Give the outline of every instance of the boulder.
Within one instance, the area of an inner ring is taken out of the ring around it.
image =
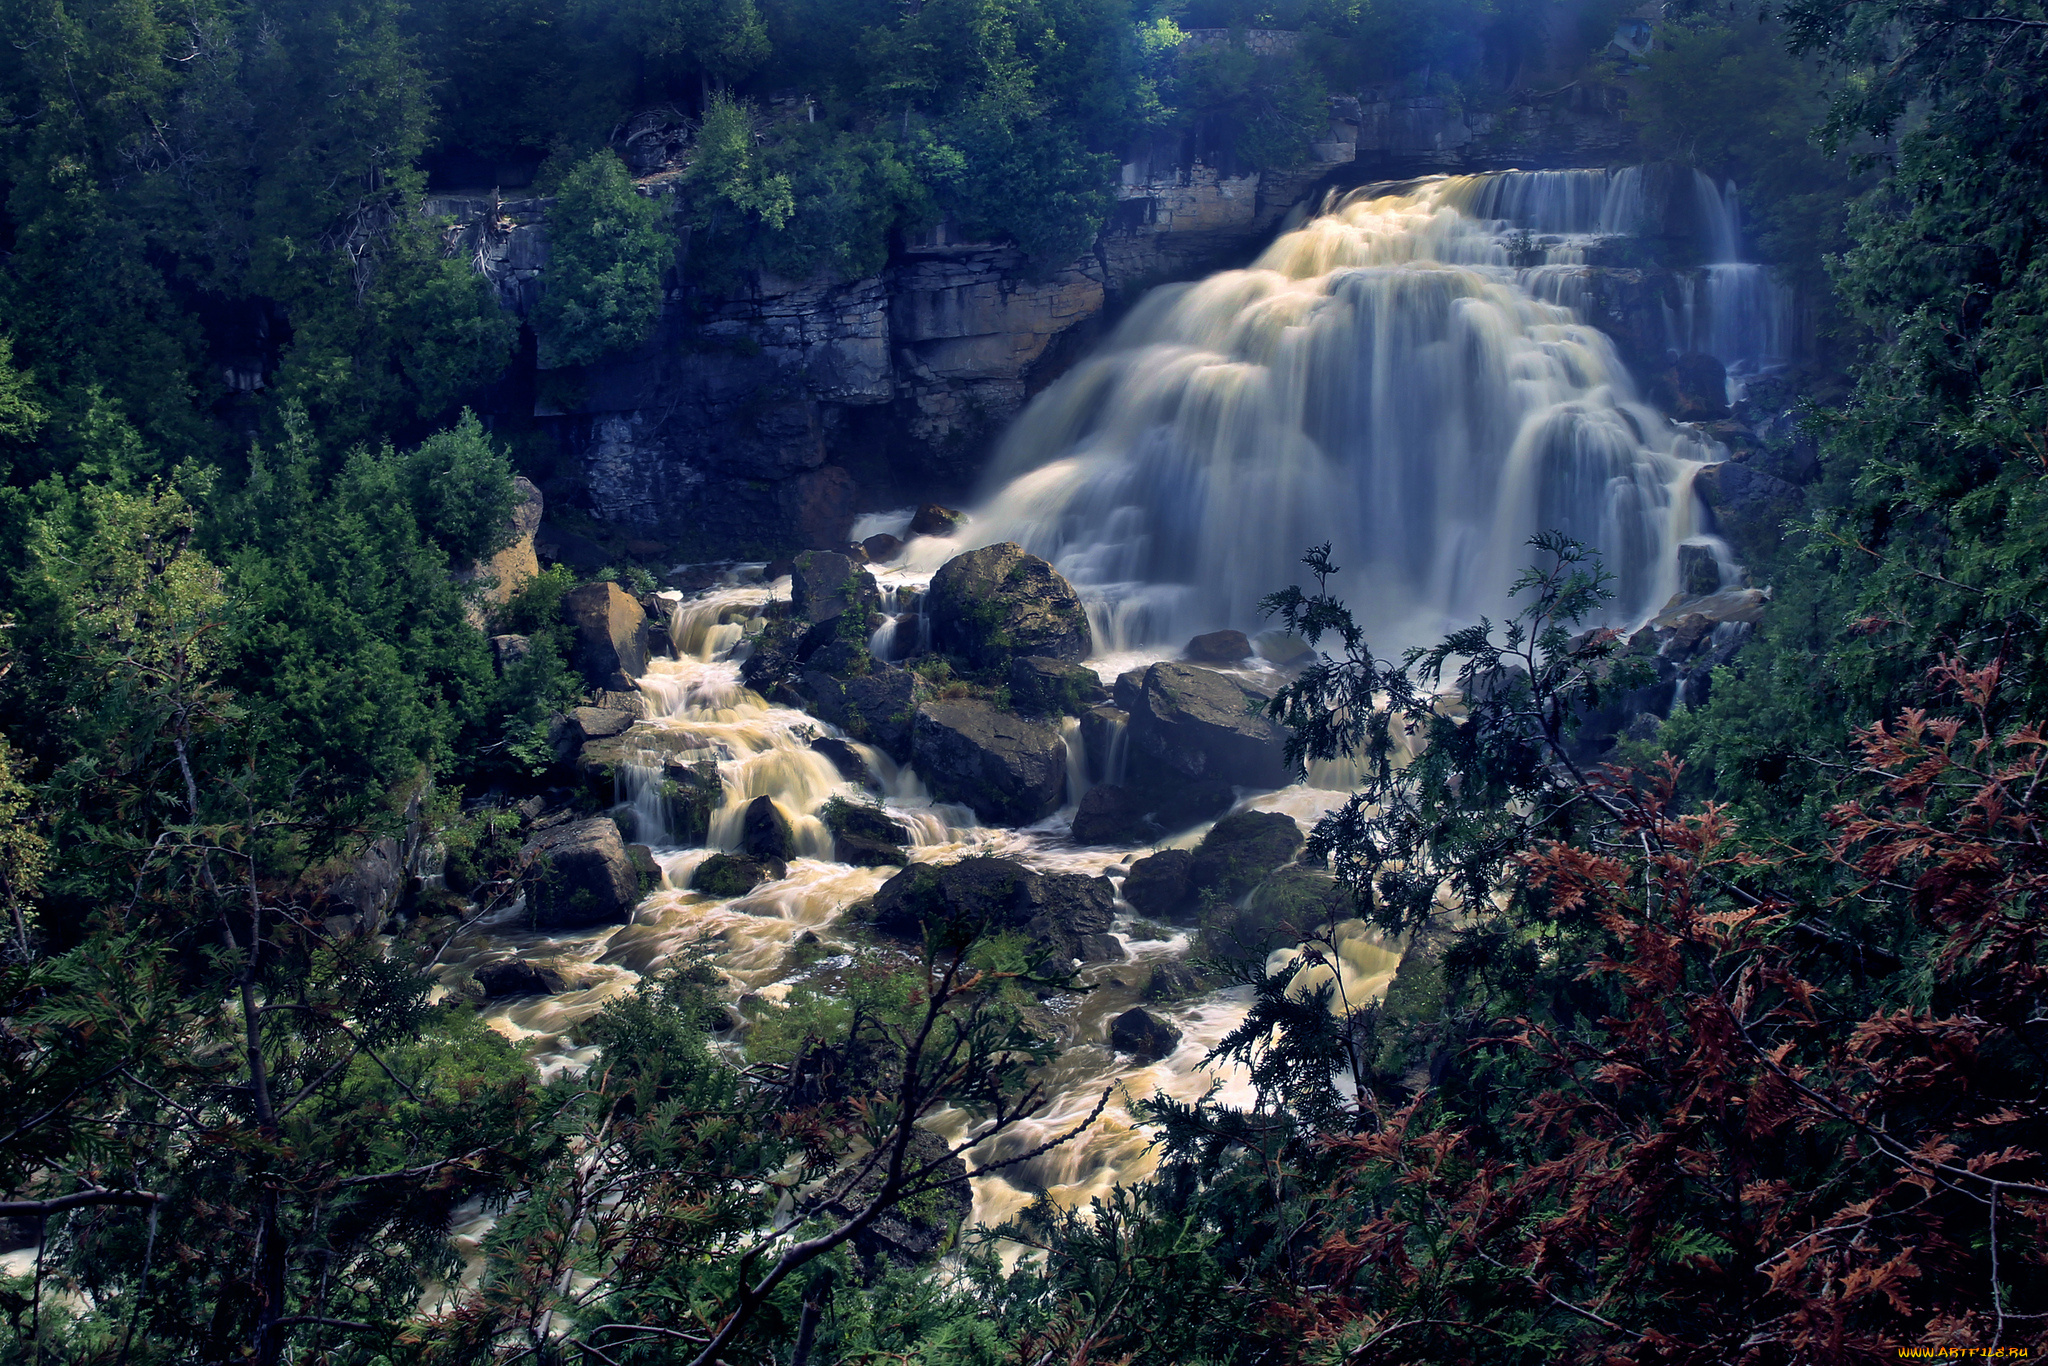
[[[530,653],[530,642],[527,636],[515,634],[500,634],[489,638],[494,663],[500,676],[517,666]]]
[[[1199,635],[1190,640],[1183,653],[1185,659],[1194,663],[1229,664],[1240,662],[1252,654],[1252,642],[1240,631],[1226,629]]]
[[[565,595],[561,604],[562,618],[572,631],[571,653],[574,664],[593,688],[622,691],[634,691],[634,681],[646,671],[650,653],[645,633],[646,615],[639,603],[615,583],[600,582],[582,585]]]
[[[1192,969],[1177,962],[1162,962],[1155,967],[1142,993],[1145,1000],[1157,1002],[1173,1002],[1198,994],[1204,987],[1203,979]]]
[[[838,801],[828,805],[823,814],[826,826],[834,833],[834,861],[862,867],[905,866],[909,860],[905,848],[911,841],[911,833],[905,826],[888,815],[883,808],[859,803]]]
[[[573,708],[566,714],[580,734],[582,742],[604,739],[622,734],[633,725],[635,718],[630,712],[620,709],[584,706]]]
[[[1168,849],[1134,862],[1122,886],[1122,897],[1137,911],[1148,918],[1169,920],[1182,917],[1192,908],[1194,888],[1191,879],[1193,855],[1187,850]]]
[[[650,846],[643,843],[628,843],[625,850],[638,878],[638,894],[643,897],[664,885],[665,875]]]
[[[1293,859],[1307,841],[1293,818],[1278,812],[1243,811],[1225,817],[1206,835],[1194,853],[1187,873],[1193,889],[1233,901],[1254,887],[1271,872]]]
[[[1112,933],[1081,935],[1077,940],[1075,956],[1084,963],[1115,962],[1127,961],[1129,955],[1118,938]]]
[[[1108,693],[1093,670],[1082,665],[1040,656],[1020,656],[1010,660],[1008,687],[1011,706],[1020,713],[1037,716],[1081,715],[1087,708],[1108,700]]]
[[[1160,1060],[1173,1052],[1181,1040],[1181,1031],[1171,1024],[1156,1017],[1141,1007],[1134,1007],[1117,1017],[1110,1026],[1110,1042],[1117,1051],[1131,1054],[1136,1061],[1147,1064]]]
[[[878,841],[855,835],[834,834],[833,861],[857,867],[907,867],[909,857],[905,847],[885,841]]]
[[[1049,563],[1007,542],[966,553],[947,562],[934,576],[926,602],[935,650],[961,658],[974,670],[1001,668],[1018,655],[1039,656],[1062,661],[1080,661],[1092,653],[1093,641],[1086,614],[1073,588]]]
[[[870,918],[877,931],[904,939],[922,939],[927,926],[958,924],[984,932],[1016,932],[1024,934],[1035,949],[1059,961],[1084,957],[1084,948],[1108,952],[1089,936],[1107,936],[1113,918],[1115,898],[1106,880],[1077,874],[1037,874],[1010,860],[976,856],[947,865],[913,864],[884,884],[872,902]]]
[[[1297,866],[1282,866],[1256,888],[1249,899],[1247,909],[1237,922],[1244,930],[1263,936],[1279,935],[1294,941],[1301,933],[1357,917],[1358,911],[1350,894],[1329,872]]]
[[[329,922],[347,918],[348,924],[340,928],[343,933],[377,933],[397,904],[408,883],[399,841],[389,838],[375,839],[321,895],[323,915]]]
[[[1122,786],[1104,783],[1089,789],[1080,802],[1073,821],[1072,836],[1077,843],[1088,845],[1134,844],[1145,840],[1151,827],[1145,820],[1145,810],[1137,794]]]
[[[950,536],[963,519],[963,513],[935,504],[928,503],[918,507],[909,526],[911,536]]]
[[[969,701],[923,703],[916,710],[912,740],[912,758],[920,775],[938,799],[968,805],[984,820],[1000,824],[1027,825],[1053,814],[1064,799],[1067,749],[1059,730],[996,709],[986,702]]]
[[[1720,587],[1720,566],[1711,546],[1681,544],[1677,549],[1679,592],[1686,597],[1703,597],[1716,593]]]
[[[1271,629],[1252,638],[1253,650],[1259,658],[1279,669],[1294,669],[1305,665],[1314,659],[1317,651],[1297,636]]]
[[[795,837],[790,824],[770,797],[764,795],[751,800],[744,813],[742,823],[741,851],[750,857],[763,860],[786,861],[797,856]]]
[[[863,616],[879,605],[879,593],[872,577],[845,555],[830,551],[810,550],[796,556],[792,576],[792,610],[803,620],[815,623],[834,619],[850,607],[858,607]]]
[[[698,866],[692,874],[689,888],[724,900],[746,895],[764,882],[779,880],[786,875],[786,865],[780,861],[720,853],[713,855]]]
[[[578,574],[595,574],[605,567],[609,559],[607,552],[590,539],[543,520],[536,529],[533,543],[538,559],[548,564],[566,565]]]
[[[1222,815],[1235,804],[1236,794],[1231,784],[1219,781],[1182,781],[1153,786],[1146,794],[1146,804],[1152,808],[1147,815],[1148,822],[1162,834],[1173,834]]]
[[[615,822],[607,816],[566,823],[543,832],[527,847],[531,858],[524,880],[529,917],[534,928],[569,929],[628,922],[639,895],[639,877]]]
[[[1715,421],[1729,416],[1726,369],[1721,360],[1703,353],[1689,353],[1679,357],[1653,381],[1650,387],[1650,399],[1680,421]]]
[[[486,997],[493,998],[559,994],[568,988],[559,971],[515,960],[485,964],[474,971],[474,978]]]
[[[878,564],[886,564],[892,562],[902,553],[903,541],[894,535],[882,533],[867,538],[860,543],[870,562]]]
[[[1083,744],[1088,766],[1087,778],[1092,783],[1121,782],[1123,776],[1120,771],[1124,756],[1121,752],[1127,739],[1129,718],[1128,713],[1113,705],[1104,704],[1089,708],[1080,717]]]
[[[539,488],[523,476],[513,479],[515,501],[508,515],[506,527],[510,537],[508,543],[486,560],[476,562],[462,578],[483,581],[483,601],[502,605],[540,573],[535,540],[543,518],[544,499]]]
[[[1742,560],[1753,565],[1769,555],[1779,544],[1783,522],[1803,511],[1804,499],[1798,488],[1746,462],[1722,461],[1704,465],[1695,476],[1693,488],[1713,514],[1718,531]]]
[[[909,759],[913,752],[913,726],[921,680],[906,668],[878,665],[865,674],[841,680],[819,669],[807,669],[792,687],[807,711],[866,744],[872,744],[900,762]]]
[[[810,748],[828,759],[844,780],[872,790],[879,788],[879,783],[861,752],[846,741],[832,737],[820,737],[810,741]]]
[[[1131,714],[1130,739],[1133,761],[1150,768],[1149,783],[1162,786],[1183,779],[1197,779],[1255,788],[1278,788],[1292,781],[1293,774],[1284,754],[1287,729],[1250,711],[1255,696],[1221,674],[1182,663],[1162,662],[1148,667],[1134,687],[1129,673],[1118,679],[1117,702]]]

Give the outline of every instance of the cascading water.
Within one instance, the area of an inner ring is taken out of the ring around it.
[[[1153,292],[1122,325],[1106,348],[1042,394],[1009,431],[994,462],[991,494],[961,537],[911,542],[915,565],[930,569],[967,545],[1013,540],[1054,563],[1083,593],[1100,648],[1129,649],[1227,625],[1257,627],[1259,597],[1298,578],[1302,547],[1332,541],[1348,595],[1377,643],[1412,643],[1502,609],[1532,533],[1558,528],[1597,548],[1619,581],[1614,616],[1636,621],[1667,599],[1675,585],[1675,545],[1701,533],[1689,480],[1714,449],[1640,400],[1610,341],[1564,306],[1538,298],[1516,256],[1535,251],[1551,266],[1581,261],[1589,237],[1628,230],[1643,211],[1641,173],[1556,172],[1448,178],[1352,193],[1277,240],[1252,267]],[[1537,228],[1558,238],[1525,245]]]

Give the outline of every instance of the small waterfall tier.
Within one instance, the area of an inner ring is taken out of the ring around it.
[[[1705,540],[1690,480],[1719,449],[1644,403],[1609,338],[1582,320],[1555,283],[1602,242],[1637,232],[1655,199],[1644,170],[1488,174],[1370,187],[1336,198],[1281,237],[1250,267],[1151,292],[1099,352],[1040,394],[1004,437],[973,520],[952,540],[913,542],[913,554],[933,567],[966,547],[1010,540],[1053,562],[1083,593],[1101,650],[1140,649],[1226,625],[1257,628],[1259,598],[1302,577],[1298,558],[1308,544],[1331,541],[1347,595],[1380,648],[1435,639],[1446,627],[1500,614],[1536,531],[1559,529],[1596,548],[1618,580],[1614,620],[1639,621],[1673,593],[1678,543]],[[1698,201],[1683,215],[1701,237],[1695,258],[1732,257],[1738,249],[1730,199],[1701,178]]]

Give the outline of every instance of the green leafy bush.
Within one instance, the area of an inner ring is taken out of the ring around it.
[[[543,368],[587,364],[606,355],[637,346],[651,335],[662,305],[662,278],[674,255],[674,241],[661,223],[659,206],[636,191],[623,163],[608,150],[599,150],[565,175],[549,218],[549,265],[545,285],[533,318]]]

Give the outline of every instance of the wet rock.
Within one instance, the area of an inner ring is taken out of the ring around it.
[[[764,795],[753,799],[744,812],[742,825],[741,852],[756,859],[786,861],[797,856],[796,842],[792,828],[772,799]]]
[[[926,602],[935,650],[961,658],[975,670],[1001,668],[1016,656],[1039,656],[1062,661],[1081,661],[1091,653],[1093,642],[1086,614],[1072,586],[1045,561],[1007,542],[963,554],[947,562],[934,576]]]
[[[476,969],[474,978],[486,997],[495,998],[558,994],[568,989],[567,984],[559,972],[553,969],[512,960],[488,964]]]
[[[918,507],[909,526],[911,536],[936,536],[941,537],[951,535],[963,519],[963,513],[935,504],[928,503]]]
[[[927,702],[916,708],[911,753],[920,775],[938,799],[968,805],[982,818],[997,824],[1029,825],[1057,811],[1065,791],[1066,747],[1059,730],[996,709],[981,701]]]
[[[1129,718],[1128,713],[1113,705],[1104,704],[1089,708],[1080,717],[1083,743],[1089,770],[1086,776],[1091,783],[1105,783],[1122,776],[1116,771],[1123,756],[1117,752],[1127,740]]]
[[[1117,1051],[1130,1054],[1140,1063],[1155,1062],[1171,1054],[1180,1042],[1181,1032],[1177,1027],[1156,1017],[1141,1007],[1134,1007],[1115,1018],[1110,1027],[1110,1042]]]
[[[1242,929],[1263,937],[1279,936],[1295,942],[1303,932],[1357,917],[1358,912],[1350,893],[1329,873],[1311,868],[1288,866],[1277,869],[1251,894],[1246,911],[1236,922]]]
[[[1108,700],[1108,693],[1093,670],[1079,664],[1038,656],[1021,656],[1010,661],[1008,684],[1011,706],[1020,713],[1035,716],[1081,715],[1087,708]]]
[[[751,856],[719,853],[707,859],[693,871],[689,884],[690,889],[722,899],[730,899],[746,895],[765,882],[781,879],[786,876],[786,865],[778,860],[756,858]]]
[[[1156,1002],[1172,1002],[1182,1000],[1200,993],[1206,984],[1198,973],[1183,964],[1172,962],[1163,962],[1155,966],[1142,994],[1145,1000]]]
[[[584,706],[570,709],[567,715],[578,731],[583,742],[602,739],[622,734],[633,725],[635,718],[631,713],[620,709]]]
[[[1162,786],[1180,779],[1197,779],[1255,788],[1278,788],[1293,780],[1284,752],[1287,730],[1267,718],[1250,713],[1253,697],[1235,682],[1215,672],[1180,663],[1162,662],[1146,668],[1138,685],[1127,687],[1128,674],[1118,680],[1118,704],[1130,712],[1130,741],[1133,761],[1151,772],[1139,775],[1145,784]]]
[[[1252,645],[1258,657],[1277,668],[1290,669],[1302,666],[1313,660],[1317,651],[1300,638],[1280,631],[1265,631],[1252,638]]]
[[[1145,819],[1145,812],[1137,794],[1124,787],[1106,784],[1090,788],[1080,802],[1073,821],[1072,834],[1077,843],[1088,845],[1108,845],[1137,843],[1147,839],[1150,828]]]
[[[1081,935],[1077,940],[1075,956],[1085,963],[1116,962],[1126,961],[1129,955],[1118,938],[1112,933]]]
[[[1803,511],[1804,499],[1798,488],[1745,462],[1724,461],[1705,465],[1695,477],[1694,487],[1703,502],[1712,510],[1718,531],[1744,562],[1755,564],[1766,558],[1780,543],[1783,523]]]
[[[866,744],[872,744],[900,762],[912,757],[914,742],[913,729],[920,686],[919,678],[906,668],[879,665],[866,674],[842,680],[820,670],[806,670],[794,688],[807,711]]]
[[[904,542],[894,535],[882,533],[867,538],[860,543],[870,562],[877,564],[886,564],[892,562],[901,554]]]
[[[1726,369],[1720,359],[1701,353],[1689,353],[1681,356],[1654,379],[1650,387],[1650,399],[1680,421],[1715,421],[1729,416]]]
[[[626,852],[638,878],[639,884],[638,893],[642,898],[662,886],[665,881],[665,874],[654,857],[651,847],[643,843],[629,843],[626,847]]]
[[[846,741],[832,737],[820,737],[810,741],[810,748],[828,759],[844,780],[871,790],[879,789],[879,782],[859,750]]]
[[[1194,853],[1188,872],[1190,884],[1198,891],[1235,901],[1274,870],[1293,859],[1307,841],[1295,821],[1281,812],[1243,811],[1225,817],[1206,835]]]
[[[828,806],[822,814],[826,825],[834,834],[834,861],[862,867],[905,866],[909,860],[905,848],[911,841],[911,831],[888,815],[882,807],[838,800]]]
[[[1037,874],[1010,860],[979,856],[940,866],[916,863],[890,879],[875,895],[869,915],[876,930],[903,939],[922,940],[927,927],[952,926],[975,932],[1022,932],[1036,949],[1059,961],[1081,957],[1085,937],[1108,934],[1114,911],[1113,893],[1105,880],[1077,874]]]
[[[1252,643],[1242,632],[1234,630],[1219,630],[1194,637],[1190,640],[1183,653],[1185,659],[1194,663],[1229,664],[1240,662],[1252,654]]]
[[[1679,545],[1677,555],[1680,592],[1689,597],[1710,596],[1720,588],[1720,567],[1712,550],[1709,546]]]
[[[1162,789],[1156,786],[1146,792],[1146,804],[1151,807],[1147,819],[1161,834],[1170,835],[1215,818],[1228,811],[1236,799],[1234,787],[1225,781],[1179,781],[1167,783]]]
[[[562,824],[544,832],[527,847],[532,859],[524,879],[530,921],[536,929],[578,928],[628,922],[639,893],[639,878],[615,822],[605,816]]]
[[[1155,919],[1173,919],[1181,917],[1191,908],[1194,890],[1191,875],[1194,855],[1187,850],[1169,849],[1134,862],[1122,886],[1122,897],[1143,916]]]
[[[647,616],[637,601],[614,582],[584,584],[564,596],[561,605],[562,618],[572,631],[572,661],[593,688],[632,692],[635,680],[646,672],[650,654],[645,629]]]
[[[816,623],[834,619],[850,607],[859,609],[863,617],[879,604],[879,593],[872,577],[845,555],[830,551],[810,550],[795,557],[792,579],[792,609],[803,620]]]
[[[518,665],[530,653],[530,642],[528,636],[513,634],[501,634],[490,637],[489,641],[495,666],[500,676]]]

